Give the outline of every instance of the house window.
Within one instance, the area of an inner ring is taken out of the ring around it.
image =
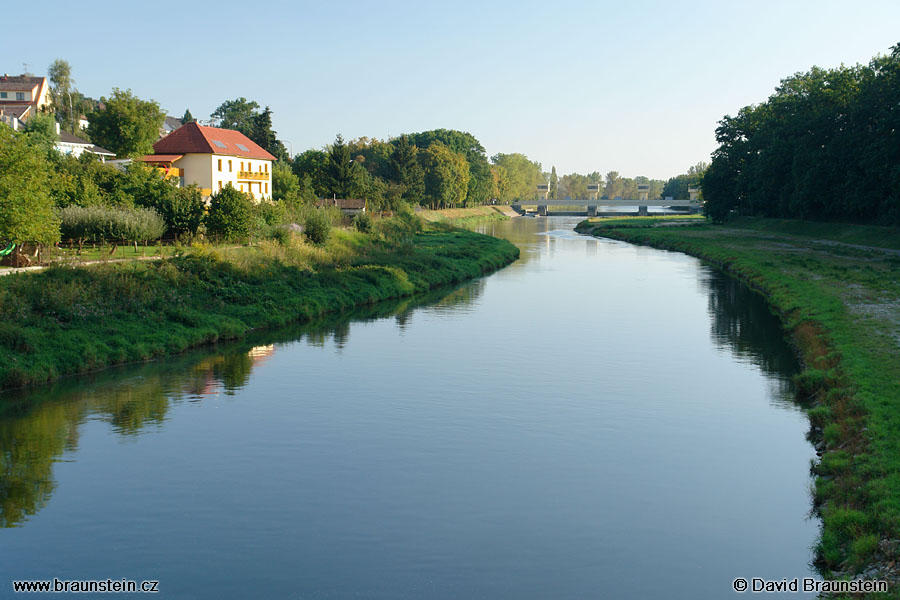
[[[218,188],[220,192],[223,188],[222,180],[218,182]]]
[[[230,160],[228,160],[228,168],[229,172],[232,172],[232,161]]]
[[[220,159],[218,159],[218,171],[221,172],[222,170],[222,160]]]
[[[8,95],[7,96],[7,92],[0,92],[0,99],[6,99]]]
[[[268,194],[268,183],[265,183],[265,193]]]
[[[16,100],[24,100],[25,98],[24,92],[16,92]]]
[[[240,170],[243,171],[244,171],[244,164],[242,161],[240,164]]]
[[[268,173],[268,163],[266,163],[265,166],[265,172]]]

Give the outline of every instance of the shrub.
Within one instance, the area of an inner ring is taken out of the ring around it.
[[[185,235],[194,236],[202,222],[205,208],[205,204],[199,186],[191,185],[183,188],[176,188],[169,193],[159,195],[152,202],[151,206],[157,210],[163,218],[169,232],[177,237]]]
[[[361,212],[356,215],[353,220],[353,224],[358,231],[364,233],[369,233],[372,229],[372,218],[369,214],[365,212]]]
[[[304,228],[304,232],[307,239],[314,244],[324,244],[328,239],[332,225],[330,216],[324,211],[318,210],[312,210],[305,219]]]
[[[166,232],[166,223],[155,210],[147,208],[114,208],[99,206],[84,207],[72,205],[59,210],[62,237],[76,242],[81,246],[86,241],[108,242],[117,241],[151,241],[159,239]]]
[[[210,235],[231,241],[243,240],[249,237],[253,216],[253,206],[249,196],[229,185],[211,196],[211,202],[206,220],[207,231]]]

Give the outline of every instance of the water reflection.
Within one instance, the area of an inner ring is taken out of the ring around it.
[[[708,295],[708,311],[711,317],[711,338],[718,347],[730,350],[736,357],[755,365],[768,375],[782,381],[799,371],[799,363],[794,351],[785,341],[785,335],[778,317],[774,315],[765,299],[742,282],[721,272],[710,269],[707,277],[701,279],[701,285]]]
[[[0,528],[19,527],[47,504],[56,488],[52,465],[78,448],[79,428],[88,421],[106,422],[116,434],[124,437],[137,436],[149,428],[162,426],[172,404],[184,401],[197,402],[218,394],[233,395],[247,384],[254,368],[263,365],[276,351],[280,344],[304,341],[309,345],[323,348],[331,342],[338,352],[349,342],[351,323],[394,317],[400,330],[410,322],[414,313],[423,307],[458,307],[475,301],[483,290],[483,282],[474,282],[456,289],[444,288],[398,301],[384,302],[289,327],[278,331],[256,333],[239,342],[223,344],[152,363],[114,368],[83,376],[66,378],[40,388],[6,391],[0,398]]]

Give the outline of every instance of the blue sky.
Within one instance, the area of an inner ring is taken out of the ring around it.
[[[900,1],[671,2],[463,1],[441,3],[396,1],[348,2],[184,2],[164,6],[130,1],[88,10],[57,1],[41,2],[41,15],[17,20],[17,28],[5,28],[1,72],[20,73],[25,62],[35,74],[44,74],[53,58],[69,60],[78,89],[90,96],[108,95],[113,87],[128,88],[142,98],[155,100],[176,117],[188,107],[196,118],[205,118],[224,100],[244,96],[274,109],[274,128],[295,152],[329,143],[339,131],[346,138],[365,136],[381,138],[441,127],[467,130],[483,142],[488,154],[521,152],[562,173],[618,170],[622,175],[665,178],[685,171],[713,151],[716,121],[748,104],[765,100],[781,78],[814,65],[829,67],[866,61],[900,41]]]

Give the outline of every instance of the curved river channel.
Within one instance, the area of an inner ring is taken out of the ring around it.
[[[160,598],[377,599],[730,598],[734,578],[791,579],[813,575],[809,564],[819,525],[810,512],[808,423],[793,397],[789,379],[799,366],[764,301],[742,285],[684,255],[575,235],[576,218],[520,218],[486,226],[484,231],[510,239],[523,249],[518,263],[462,287],[144,365],[113,369],[0,398],[0,598],[9,596],[12,580],[159,580]]]

